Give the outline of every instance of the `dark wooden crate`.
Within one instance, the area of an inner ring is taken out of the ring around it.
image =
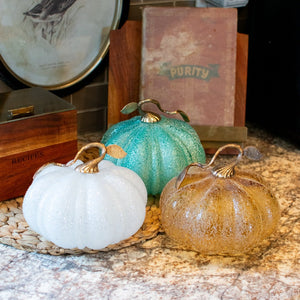
[[[73,158],[77,151],[77,124],[76,111],[73,105],[49,92],[41,88],[29,88],[11,92],[0,95],[0,201],[9,199],[24,195],[32,180],[33,175],[39,167],[48,162],[56,162],[65,163]],[[7,116],[10,109],[30,106],[34,106],[34,114],[29,116],[24,116],[18,119],[9,120]]]

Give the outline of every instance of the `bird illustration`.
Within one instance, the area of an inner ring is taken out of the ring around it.
[[[66,11],[74,4],[76,0],[42,0],[42,1],[29,10],[23,13],[26,17],[30,17],[31,21],[36,24],[43,24],[41,29],[43,38],[47,39],[49,36],[52,41],[52,37],[55,32],[55,26],[61,22]]]
[[[47,22],[61,18],[68,8],[73,5],[76,0],[42,0],[41,2],[28,11],[24,12],[24,15],[29,16],[34,20],[38,22]]]

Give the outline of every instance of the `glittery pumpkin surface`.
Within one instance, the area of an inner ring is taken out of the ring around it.
[[[169,180],[180,173],[186,166],[193,162],[205,162],[205,153],[198,136],[194,129],[188,124],[183,121],[162,116],[161,120],[156,123],[147,123],[141,122],[141,117],[137,116],[129,120],[121,122],[111,127],[104,135],[102,141],[105,145],[116,144],[122,147],[128,155],[125,158],[117,160],[107,156],[104,158],[113,162],[117,165],[127,167],[136,172],[143,180],[147,188],[148,193],[153,195],[161,193],[162,189]]]
[[[162,213],[162,224],[165,231],[171,238],[191,249],[198,251],[204,254],[239,254],[247,251],[258,245],[261,241],[269,236],[275,229],[279,220],[280,214],[278,203],[268,188],[259,176],[245,172],[237,172],[232,178],[218,178],[212,175],[210,171],[200,171],[199,173],[187,175],[180,189],[176,190],[175,185],[176,178],[170,181],[163,191],[160,201]]]

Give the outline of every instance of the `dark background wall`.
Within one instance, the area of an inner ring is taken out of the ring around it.
[[[252,122],[299,145],[300,145],[300,42],[300,5],[299,1],[267,0],[250,0],[248,9],[249,35],[250,42],[249,47],[248,88],[246,118],[248,122]]]

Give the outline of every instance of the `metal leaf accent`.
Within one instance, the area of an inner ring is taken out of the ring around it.
[[[245,148],[244,148],[243,152],[244,156],[251,160],[259,161],[262,157],[263,156],[259,150],[255,147],[253,146],[249,146]]]
[[[123,107],[123,110],[122,108],[121,113],[125,114],[129,114],[137,110],[138,108],[138,103],[134,102],[131,102],[129,103]]]
[[[106,153],[111,156],[118,159],[124,158],[127,154],[120,146],[116,145],[110,145],[106,147]]]
[[[190,123],[190,120],[188,116],[184,111],[179,110],[175,111],[180,114],[184,121],[188,123],[189,121]]]

